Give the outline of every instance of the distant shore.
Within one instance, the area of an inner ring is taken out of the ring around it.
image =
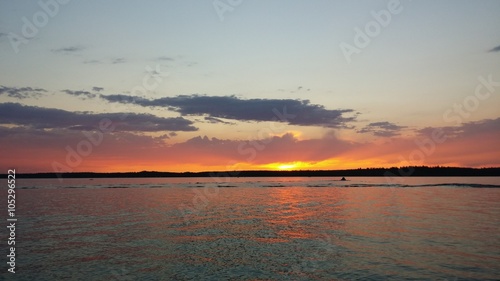
[[[259,170],[237,171],[215,171],[193,172],[167,172],[153,171],[100,173],[92,172],[56,173],[23,173],[18,168],[16,178],[142,178],[165,177],[457,177],[500,176],[500,167],[486,168],[443,167],[432,167],[420,166],[414,167],[370,168],[366,168],[337,170],[301,170],[281,171]],[[2,174],[2,178],[7,178],[7,174]]]

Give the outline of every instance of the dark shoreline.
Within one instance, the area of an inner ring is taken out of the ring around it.
[[[216,171],[194,172],[166,172],[152,171],[130,172],[108,173],[81,172],[69,173],[23,173],[17,169],[16,178],[144,178],[167,177],[218,177],[222,178],[227,177],[480,177],[491,176],[495,177],[500,176],[500,167],[490,168],[472,168],[450,167],[420,167],[380,168],[334,170],[303,170],[281,171],[258,170],[242,171]],[[7,178],[7,174],[2,174],[1,178]]]

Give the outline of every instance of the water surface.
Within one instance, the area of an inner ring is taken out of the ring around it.
[[[145,179],[112,179],[18,180],[17,272],[14,280],[357,280],[496,280],[500,274],[500,178],[353,178],[345,182],[329,178],[149,178]]]

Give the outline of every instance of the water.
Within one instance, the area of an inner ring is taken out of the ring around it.
[[[143,179],[115,179],[17,180],[17,255],[16,274],[6,273],[6,265],[0,277],[6,280],[498,280],[500,273],[500,178],[404,178],[388,183],[385,178],[353,178],[345,182],[324,178],[185,178]]]

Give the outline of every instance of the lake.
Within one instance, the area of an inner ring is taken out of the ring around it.
[[[373,178],[359,177],[341,181],[336,178],[191,178],[77,179],[17,179],[16,275],[2,271],[2,276],[11,280],[498,280],[500,273],[500,178]]]

